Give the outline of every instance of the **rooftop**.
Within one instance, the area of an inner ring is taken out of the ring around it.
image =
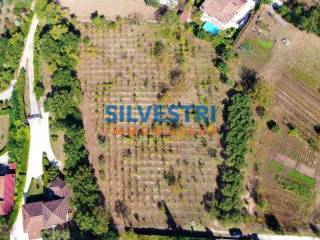
[[[68,222],[68,212],[69,208],[68,203],[68,199],[70,194],[68,188],[64,182],[59,176],[50,184],[49,188],[57,199],[45,202],[41,201],[30,203],[23,205],[23,220],[24,232],[28,233],[31,239],[37,238],[41,236],[41,231],[48,228],[58,224],[62,224]]]
[[[13,206],[14,202],[15,182],[15,168],[16,168],[15,164],[11,163],[7,166],[2,165],[0,168],[1,168],[0,173],[1,171],[0,178],[0,214],[1,216],[6,215],[10,212]]]
[[[205,0],[201,7],[202,11],[208,15],[208,16],[213,17],[217,19],[223,23],[227,23],[232,20],[233,17],[237,14],[241,7],[245,5],[246,1],[247,0]]]

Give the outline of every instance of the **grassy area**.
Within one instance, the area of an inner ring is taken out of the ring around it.
[[[240,54],[241,60],[242,58],[241,64],[245,63],[246,65],[258,68],[258,69],[271,58],[271,56],[272,50],[274,46],[274,42],[272,40],[258,37],[251,37],[253,38],[248,38],[244,39],[242,43],[240,45]]]
[[[64,135],[63,131],[60,130],[52,131],[52,129],[49,129],[53,132],[50,135],[50,140],[52,147],[53,151],[55,155],[58,160],[64,162],[65,158],[64,149],[63,151],[64,139]]]
[[[43,198],[43,192],[44,194],[43,187],[43,183],[41,177],[40,177],[36,179],[32,178],[28,191],[28,196],[27,201],[28,203],[37,201],[41,201]]]
[[[281,164],[274,160],[272,160],[268,162],[268,168],[278,174],[283,173],[285,169],[285,167]]]
[[[288,173],[289,178],[294,181],[299,182],[305,185],[306,185],[311,188],[314,188],[316,184],[316,180],[315,179],[308,176],[304,175],[300,173],[296,170],[290,170]]]
[[[32,178],[29,189],[28,190],[28,195],[31,196],[42,194],[43,194],[43,185],[42,180],[41,178],[37,178],[37,179]]]
[[[256,38],[255,41],[256,47],[257,45],[260,49],[268,51],[269,50],[273,48],[274,44],[275,43],[271,40],[270,39],[264,40],[260,38]]]
[[[313,195],[313,190],[315,187],[316,183],[315,179],[313,179],[309,177],[302,174],[295,170],[290,170],[287,175],[287,176],[280,175],[276,175],[275,179],[276,179],[277,183],[280,184],[283,189],[294,193],[301,199],[304,200],[310,200],[313,198],[314,194]]]
[[[288,66],[287,71],[288,75],[294,79],[295,79],[306,84],[308,86],[313,88],[317,88],[320,86],[319,79],[318,75],[314,72],[307,69],[302,65],[302,66],[298,64],[296,65],[292,65]]]

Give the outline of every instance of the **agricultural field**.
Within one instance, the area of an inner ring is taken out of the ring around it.
[[[170,134],[161,136],[150,134],[153,127],[147,124],[150,130],[148,135],[135,134],[130,136],[128,123],[109,124],[104,123],[104,104],[153,104],[157,103],[168,104],[215,104],[217,108],[217,121],[214,127],[218,128],[222,122],[221,109],[227,88],[219,80],[219,73],[213,66],[212,61],[214,53],[209,43],[194,38],[191,33],[177,31],[178,38],[166,33],[176,27],[160,24],[141,23],[134,26],[127,22],[122,22],[112,27],[107,27],[98,32],[89,24],[83,25],[81,30],[84,41],[82,45],[78,73],[84,97],[81,109],[83,114],[87,145],[100,187],[110,207],[115,223],[119,226],[147,227],[166,228],[168,219],[173,218],[177,224],[187,228],[207,225],[211,220],[202,202],[215,189],[220,146],[219,135],[197,134],[193,135],[183,134],[181,126],[170,127]],[[124,131],[117,135],[113,134],[113,127],[123,127]],[[192,128],[200,131],[200,126],[193,123]],[[161,130],[169,126],[158,125]]]
[[[0,114],[0,152],[6,146],[8,138],[9,124],[9,119],[8,115],[5,115],[1,116]]]
[[[320,69],[318,60],[320,56],[320,40],[316,35],[303,32],[286,22],[269,7],[263,6],[246,28],[236,45],[238,57],[233,60],[231,64],[232,69],[231,74],[234,79],[240,80],[242,69],[246,68],[251,70],[270,87],[271,99],[266,107],[267,111],[263,117],[256,117],[257,126],[252,143],[252,152],[248,158],[247,182],[249,188],[257,189],[264,199],[263,208],[258,211],[262,218],[273,216],[279,225],[279,229],[275,231],[302,232],[310,231],[309,223],[319,223],[319,219],[314,218],[319,202],[318,183],[320,178],[319,171],[320,162],[319,147],[320,101],[320,78],[318,73]],[[271,131],[266,123],[271,119],[277,124],[279,130]],[[306,192],[300,191],[305,188]]]

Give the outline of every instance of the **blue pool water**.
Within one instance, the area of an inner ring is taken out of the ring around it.
[[[203,29],[209,33],[213,35],[217,35],[219,31],[219,28],[213,24],[209,22],[207,22],[203,25]]]

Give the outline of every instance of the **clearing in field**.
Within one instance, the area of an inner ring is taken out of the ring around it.
[[[179,29],[179,24],[171,26],[162,24],[141,23],[137,25],[121,22],[114,28],[108,27],[99,32],[88,24],[81,29],[82,35],[85,39],[81,49],[81,60],[78,71],[84,96],[84,100],[81,109],[83,114],[87,145],[100,187],[110,207],[115,223],[120,226],[167,228],[171,216],[178,224],[186,228],[207,225],[211,219],[203,204],[204,196],[210,196],[215,188],[220,145],[218,133],[211,137],[198,134],[194,136],[185,135],[178,133],[184,126],[157,126],[161,128],[169,127],[172,134],[160,136],[142,135],[130,136],[126,130],[117,136],[112,134],[112,127],[128,127],[128,123],[109,125],[104,123],[104,104],[138,104],[142,105],[159,103],[166,104],[215,104],[218,110],[216,128],[222,123],[221,110],[226,88],[219,80],[219,74],[212,64],[213,52],[209,43],[194,38],[191,33],[186,33]],[[193,124],[194,129],[199,130],[201,126]]]

